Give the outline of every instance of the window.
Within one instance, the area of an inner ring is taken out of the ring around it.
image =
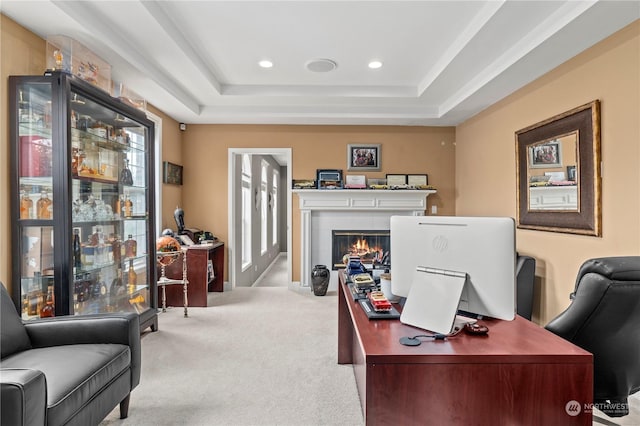
[[[272,218],[272,244],[275,246],[278,242],[278,184],[279,174],[277,170],[273,170],[272,196],[271,198]]]
[[[268,201],[267,192],[267,186],[268,182],[267,177],[268,164],[265,160],[261,160],[261,183],[260,187],[261,195],[260,205],[261,211],[261,254],[264,255],[267,251],[267,236],[268,224],[267,205]]]
[[[251,264],[252,260],[251,251],[252,253],[251,234],[252,229],[251,224],[252,213],[251,192],[251,180],[252,176],[251,171],[251,156],[247,154],[242,154],[242,222],[241,226],[242,256],[242,270],[246,269]]]

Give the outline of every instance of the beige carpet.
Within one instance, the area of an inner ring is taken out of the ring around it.
[[[159,313],[159,332],[144,334],[142,341],[142,372],[141,383],[132,394],[128,419],[120,420],[118,408],[114,410],[100,425],[362,425],[363,421],[352,366],[337,365],[337,296],[335,292],[323,297],[314,296],[308,289],[290,289],[286,287],[240,287],[228,292],[209,294],[209,308],[189,308],[189,318],[184,318],[182,308],[172,308],[165,313]]]
[[[281,254],[254,287],[239,287],[230,292],[209,294],[209,308],[189,308],[190,318],[183,318],[183,308],[170,308],[168,312],[159,314],[159,331],[155,333],[146,332],[142,338],[143,362],[141,383],[132,394],[129,418],[120,421],[117,407],[100,425],[116,425],[238,425],[325,425],[358,426],[364,424],[351,366],[337,366],[337,300],[335,290],[322,297],[315,297],[308,288],[288,287],[286,283],[286,254]],[[631,415],[621,418],[610,418],[596,410],[593,426],[640,425],[640,392],[629,399]]]
[[[253,287],[288,287],[287,274],[287,253],[280,253],[274,260],[264,273],[263,273],[253,285]]]

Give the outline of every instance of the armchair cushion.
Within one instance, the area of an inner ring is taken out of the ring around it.
[[[14,353],[31,348],[31,343],[25,328],[7,291],[4,286],[0,282],[0,292],[4,293],[0,300],[0,340],[2,343],[0,346],[0,359]]]
[[[42,372],[46,378],[47,400],[48,411],[47,415],[49,424],[64,424],[73,417],[78,408],[87,405],[93,396],[99,394],[102,389],[108,387],[110,383],[124,374],[122,389],[118,389],[121,400],[130,391],[130,378],[129,369],[131,354],[128,346],[116,344],[82,344],[80,345],[66,345],[32,349],[15,354],[2,360],[3,376],[5,368],[16,369],[20,368],[29,369]]]
[[[115,344],[129,346],[131,353],[130,365],[131,371],[131,383],[132,389],[139,384],[141,367],[141,354],[139,324],[138,315],[134,313],[121,313],[116,315],[112,314],[98,314],[92,315],[59,317],[40,320],[24,323],[33,348],[41,348],[64,345],[103,344]]]

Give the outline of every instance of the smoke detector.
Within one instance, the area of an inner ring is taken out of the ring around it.
[[[321,59],[315,59],[311,60],[306,63],[306,67],[309,71],[316,72],[328,72],[332,71],[337,67],[337,63],[333,60],[320,58]]]

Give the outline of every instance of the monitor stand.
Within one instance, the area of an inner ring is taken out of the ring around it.
[[[467,277],[467,273],[418,266],[415,271],[411,287],[407,296],[400,319],[403,323],[436,333],[447,334],[457,331],[456,327],[462,328],[467,322],[475,322],[474,319],[457,315],[462,293]]]

